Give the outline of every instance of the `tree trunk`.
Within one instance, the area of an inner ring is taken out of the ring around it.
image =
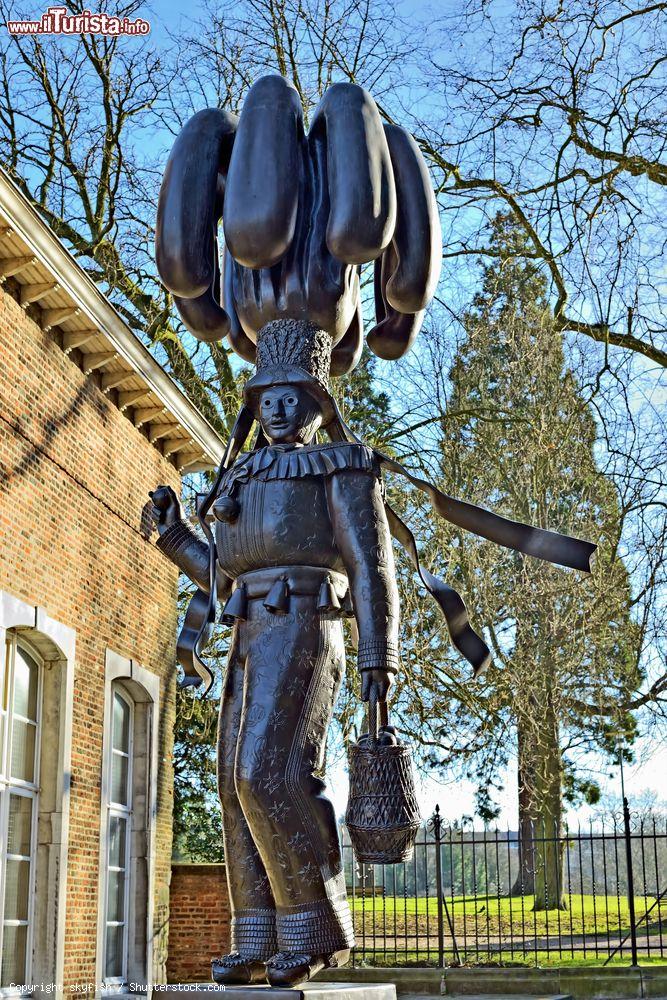
[[[512,896],[532,895],[534,891],[535,862],[534,857],[534,820],[531,809],[533,783],[531,779],[530,754],[526,753],[526,735],[520,723],[517,728],[518,758],[518,795],[519,817],[518,837],[519,855],[519,868],[511,892]]]
[[[538,733],[538,743],[534,769],[535,861],[535,892],[534,907],[536,911],[567,908],[563,897],[562,842],[562,760],[559,737],[559,724],[550,691],[545,698],[544,711]]]
[[[559,726],[551,694],[543,691],[539,697],[530,697],[530,717],[517,723],[518,743],[519,863],[519,870],[512,888],[512,895],[534,895],[534,907],[536,911],[566,908],[563,897],[562,846],[560,839],[562,832],[562,762],[559,740]]]

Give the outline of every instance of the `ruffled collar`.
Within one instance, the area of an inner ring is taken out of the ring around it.
[[[379,463],[372,448],[362,444],[343,442],[334,442],[317,445],[300,446],[294,445],[270,445],[242,455],[224,477],[221,483],[221,492],[228,492],[231,486],[256,478],[263,481],[281,479],[301,478],[313,476],[326,476],[343,469],[374,470],[379,474]]]

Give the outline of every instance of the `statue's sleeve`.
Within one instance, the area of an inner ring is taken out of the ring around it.
[[[209,592],[209,547],[185,521],[179,520],[165,530],[157,541],[157,547],[200,589],[207,593]],[[223,598],[229,590],[231,581],[217,566],[217,593],[219,599]]]
[[[378,669],[396,672],[398,668],[399,601],[391,539],[379,479],[372,471],[345,470],[334,473],[327,480],[329,509],[336,543],[346,568],[359,635],[358,666],[360,671]]]

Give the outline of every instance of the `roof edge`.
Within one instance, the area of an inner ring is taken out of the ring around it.
[[[168,375],[121,317],[110,302],[63,244],[14,182],[4,166],[0,165],[0,209],[18,236],[54,275],[63,290],[109,341],[113,348],[144,381],[210,459],[212,467],[219,465],[224,451],[224,444],[217,432],[196,408],[173,379]]]

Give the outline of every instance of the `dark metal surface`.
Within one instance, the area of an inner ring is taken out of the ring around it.
[[[297,90],[282,77],[268,75],[251,87],[239,118],[211,108],[190,118],[174,144],[160,193],[156,235],[157,268],[187,327],[203,341],[226,338],[239,356],[256,363],[217,478],[197,513],[203,538],[186,523],[174,492],[163,486],[152,495],[160,548],[199,587],[188,611],[178,650],[186,685],[211,684],[213,674],[201,656],[221,604],[222,618],[234,628],[221,701],[218,769],[235,953],[213,965],[217,983],[252,982],[265,970],[271,984],[294,985],[346,958],[354,940],[334,813],[320,776],[325,740],[344,661],[342,618],[354,615],[359,638],[357,659],[363,698],[385,703],[398,667],[399,606],[391,535],[404,546],[423,582],[442,610],[454,643],[479,673],[489,661],[489,647],[470,625],[461,596],[421,567],[413,535],[384,500],[382,469],[401,475],[427,494],[437,515],[496,542],[561,564],[586,569],[593,545],[514,522],[449,497],[357,439],[347,426],[329,389],[329,379],[349,372],[359,360],[363,339],[359,276],[362,265],[374,261],[376,322],[367,345],[382,358],[397,359],[411,347],[438,280],[441,252],[438,213],[426,166],[412,137],[398,126],[383,124],[373,98],[359,86],[335,83],[324,95],[306,136]],[[385,788],[387,831],[410,798],[409,840],[417,823],[414,796],[404,795],[410,775],[403,753],[400,779]],[[249,453],[241,454],[255,422],[259,427]],[[224,230],[224,261],[219,260],[218,223]],[[385,725],[382,738],[390,745],[395,735]],[[319,429],[328,440],[315,444]]]
[[[331,955],[343,959],[354,942],[334,813],[320,776],[325,738],[344,663],[342,620],[353,608],[359,632],[359,664],[378,697],[386,697],[397,662],[398,600],[390,535],[380,488],[378,463],[370,448],[353,442],[310,443],[327,412],[321,404],[331,349],[319,330],[302,324],[276,338],[271,327],[256,378],[248,383],[246,397],[261,425],[261,446],[233,461],[242,441],[245,423],[199,516],[208,531],[207,510],[215,516],[215,543],[201,540],[184,521],[174,495],[160,490],[155,498],[161,549],[209,593],[213,608],[219,571],[232,589],[223,612],[235,627],[224,683],[220,717],[219,780],[232,915],[232,947],[248,959],[267,961],[277,952],[303,955],[301,980]],[[292,973],[278,967],[273,972],[274,980]]]
[[[383,125],[373,98],[361,86],[337,83],[324,94],[306,136],[299,99],[294,86],[278,75],[259,79],[250,90],[239,118],[213,108],[198,113],[182,128],[169,159],[160,195],[156,235],[156,258],[162,281],[173,294],[185,325],[201,340],[216,340],[228,335],[235,351],[252,362],[259,330],[269,321],[287,318],[307,320],[327,331],[333,340],[332,375],[344,375],[358,362],[363,341],[363,324],[360,319],[359,266],[376,261],[376,326],[368,333],[368,346],[381,357],[399,358],[413,343],[440,273],[441,243],[438,213],[426,166],[413,137],[396,125]],[[218,272],[218,225],[221,219],[224,232],[224,282]]]
[[[325,739],[345,661],[340,615],[314,612],[321,579],[313,581],[311,593],[290,594],[289,610],[278,614],[264,606],[269,592],[282,573],[281,568],[272,574],[264,572],[259,587],[249,591],[245,620],[236,624],[223,690],[220,719],[218,773],[224,824],[225,857],[234,860],[227,868],[234,914],[232,929],[236,948],[245,955],[266,960],[279,949],[327,954],[352,946],[353,940],[341,866],[335,814],[318,773],[322,765]]]
[[[416,835],[420,825],[420,817],[414,782],[412,755],[411,750],[398,736],[395,728],[390,726],[386,701],[379,706],[374,690],[369,698],[368,731],[349,747],[349,797],[345,820],[353,843],[356,857],[360,863],[391,864],[405,861],[412,857]]]

